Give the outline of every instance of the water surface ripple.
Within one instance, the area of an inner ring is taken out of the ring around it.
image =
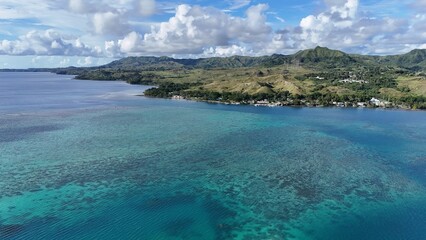
[[[0,206],[0,239],[299,239],[396,239],[426,239],[426,114],[422,112],[386,110],[316,108],[268,108],[245,106],[230,106],[191,102],[135,97],[144,88],[117,82],[72,81],[72,77],[41,73],[0,73]]]

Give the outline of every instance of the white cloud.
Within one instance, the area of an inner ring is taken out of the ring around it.
[[[253,52],[244,47],[239,46],[235,45],[230,45],[232,46],[222,46],[212,47],[205,49],[202,55],[202,57],[225,57],[238,55],[240,56],[249,55],[253,55]]]
[[[93,23],[94,31],[95,33],[100,35],[109,34],[119,35],[124,33],[124,32],[128,31],[128,27],[127,24],[122,21],[121,16],[120,14],[111,12],[106,12],[102,13],[95,13],[93,17]]]
[[[251,3],[251,0],[231,0],[230,2],[230,6],[231,5],[229,9],[233,10],[241,8],[247,6]]]
[[[375,14],[373,10],[381,6],[389,6],[388,1],[368,5],[358,0],[324,0],[324,9],[315,14],[308,14],[300,20],[296,26],[290,26],[292,18],[277,12],[266,12],[269,6],[265,4],[250,5],[259,1],[243,0],[224,0],[229,7],[228,11],[211,7],[184,5],[178,5],[173,1],[137,0],[44,0],[2,0],[0,7],[0,18],[11,20],[2,26],[0,32],[7,36],[5,40],[0,39],[0,55],[24,55],[118,57],[145,55],[208,56],[251,55],[260,55],[278,53],[291,53],[301,49],[311,48],[319,45],[351,52],[366,53],[398,53],[425,46],[426,42],[426,15],[424,14],[425,0],[412,1],[411,5],[404,0],[413,16],[400,18],[391,15]],[[175,15],[164,22],[155,22],[152,14],[163,14],[167,12]],[[243,18],[239,9],[246,7]],[[12,21],[20,19],[18,26]],[[25,26],[25,19],[31,19]]]
[[[135,32],[130,32],[125,38],[119,42],[121,52],[130,53],[136,50],[142,39],[142,36],[139,34]]]
[[[269,7],[264,4],[255,5],[248,8],[244,18],[237,17],[216,8],[185,5],[179,5],[176,9],[175,15],[167,21],[153,26],[150,32],[144,34],[133,30],[120,40],[106,43],[107,52],[111,55],[158,55],[223,56],[235,54],[240,55],[258,55],[293,52],[300,49],[312,48],[318,45],[339,49],[352,51],[354,49],[365,52],[380,53],[376,45],[387,43],[391,45],[395,45],[398,37],[405,37],[402,33],[409,28],[403,29],[407,22],[389,18],[368,18],[358,14],[359,0],[328,0],[326,10],[316,15],[310,15],[301,19],[299,26],[292,28],[292,27],[273,33],[271,28],[268,24],[265,12]],[[419,29],[421,25],[417,24],[414,28]],[[372,38],[381,34],[382,38]],[[422,18],[419,13],[418,22]]]
[[[103,1],[90,0],[66,0],[67,2],[68,1],[68,9],[72,12],[80,14],[91,14],[112,11],[120,11],[119,5],[120,6],[122,5],[125,6],[127,5],[123,2],[117,1],[101,0]],[[55,5],[59,8],[62,8],[62,3],[59,2],[64,1],[64,0],[57,0],[59,1],[58,5]],[[114,3],[118,3],[120,4],[114,6],[113,2]]]
[[[84,63],[85,61],[85,57],[71,56],[26,56],[0,55],[0,68],[3,62],[7,64],[3,64],[3,68],[11,68],[15,69],[20,68],[48,68],[57,67],[80,66],[77,62]],[[117,59],[113,58],[91,58],[93,64],[85,66],[97,66],[106,64]]]
[[[290,28],[277,32],[275,39],[271,45],[275,45],[281,47],[274,50],[277,52],[293,49],[297,50],[302,49],[311,48],[318,45],[346,51],[354,51],[360,53],[371,53],[382,54],[399,53],[407,50],[404,44],[411,43],[410,47],[420,46],[426,42],[426,38],[419,35],[421,26],[425,26],[426,22],[420,17],[414,18],[410,21],[387,17],[383,18],[375,17],[367,17],[358,13],[359,4],[358,0],[326,0],[328,8],[324,11],[316,15],[310,15],[301,19],[298,27]]]
[[[228,46],[232,41],[245,42],[257,42],[264,41],[271,34],[272,30],[266,23],[266,17],[264,13],[268,7],[264,3],[250,7],[246,12],[246,18],[234,17],[218,9],[206,7],[183,5],[179,5],[176,10],[175,16],[169,19],[169,21],[161,23],[158,27],[153,27],[150,33],[142,34],[133,31],[117,43],[121,51],[128,54],[201,54],[205,48],[217,46]]]
[[[0,41],[0,54],[5,55],[55,55],[78,56],[98,56],[100,52],[82,43],[79,39],[61,35],[57,32],[51,29],[44,31],[31,31],[24,35],[19,37],[19,39],[11,41],[5,40]]]
[[[277,16],[275,17],[279,22],[284,23],[286,22],[285,19],[284,19],[280,17]]]
[[[156,4],[155,0],[140,0],[139,3],[139,11],[142,16],[146,17],[150,16],[154,14],[156,10]]]
[[[2,0],[0,4],[0,18],[3,20],[20,20],[22,23],[26,20],[31,20],[28,27],[22,31],[26,32],[38,29],[42,27],[49,28],[56,28],[69,32],[84,31],[85,27],[86,19],[80,18],[74,13],[68,10],[68,0],[47,1],[33,0],[27,0],[23,1],[15,0]],[[21,27],[14,26],[8,30],[13,34],[16,35],[22,34]]]
[[[116,37],[120,36],[121,37],[144,23],[145,18],[141,19],[139,16],[148,17],[156,13],[156,0],[105,0],[101,1],[87,0],[68,0],[68,9],[72,12],[79,15],[86,20],[91,31],[90,32],[100,36]]]
[[[90,57],[85,57],[84,59],[80,59],[77,61],[77,65],[80,66],[89,66],[93,65],[93,59]]]
[[[270,33],[271,29],[266,23],[266,15],[263,13],[268,9],[268,5],[264,4],[259,4],[249,8],[246,12],[247,17],[246,21],[248,28],[246,28],[246,32],[247,32],[256,36],[255,37],[261,34]]]
[[[69,0],[69,5],[68,5],[70,10],[77,13],[86,13],[91,11],[91,7],[88,3],[87,5],[87,1],[79,0]]]
[[[332,5],[330,9],[330,12],[333,14],[337,13],[342,19],[350,18],[354,18],[356,15],[358,8],[359,4],[358,0],[339,0],[341,1],[337,1],[336,4]]]

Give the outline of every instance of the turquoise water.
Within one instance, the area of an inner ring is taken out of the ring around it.
[[[144,88],[115,82],[71,81],[71,77],[42,73],[0,73],[0,239],[387,239],[426,239],[426,112],[384,110],[319,108],[267,108],[247,106],[234,106],[134,97]]]

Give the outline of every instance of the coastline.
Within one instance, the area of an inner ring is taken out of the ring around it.
[[[171,97],[163,97],[149,96],[144,94],[135,95],[150,98],[154,98],[174,100],[183,100],[188,101],[201,102],[213,104],[231,105],[238,106],[249,106],[270,108],[283,107],[289,107],[312,108],[326,108],[359,109],[375,109],[392,110],[415,111],[423,111],[426,109],[416,109],[401,105],[386,105],[380,106],[369,104],[364,106],[360,106],[355,103],[345,102],[342,104],[332,104],[326,105],[316,104],[312,104],[308,102],[305,102],[301,104],[293,104],[289,102],[270,102],[266,103],[265,101],[245,101],[241,102],[235,101],[208,100],[195,97],[185,97],[176,95]]]

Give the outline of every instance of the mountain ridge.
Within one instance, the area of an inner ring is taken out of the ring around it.
[[[19,69],[0,69],[0,71],[49,71],[70,74],[87,70],[112,69],[131,71],[138,70],[161,70],[196,69],[222,69],[233,68],[256,67],[271,67],[286,64],[298,64],[312,68],[318,68],[347,67],[363,65],[387,65],[417,71],[426,71],[426,49],[414,49],[404,54],[381,56],[372,55],[352,54],[337,50],[330,49],[326,47],[318,46],[312,49],[301,50],[293,54],[286,55],[282,54],[276,54],[261,56],[242,56],[236,55],[228,57],[188,58],[175,58],[164,56],[151,56],[127,57],[113,61],[107,64],[93,67],[78,67],[72,66],[60,68],[41,68]]]
[[[265,56],[241,56],[237,55],[228,57],[217,57],[192,59],[184,58],[180,59],[162,56],[162,57],[149,56],[133,57],[128,57],[114,61],[98,68],[116,68],[125,69],[146,68],[160,68],[163,70],[169,70],[181,68],[201,68],[205,69],[224,68],[257,67],[255,66],[275,66],[285,64],[295,63],[310,66],[312,67],[318,63],[321,67],[325,66],[330,67],[343,67],[358,64],[388,64],[396,67],[411,68],[416,68],[419,70],[426,70],[426,49],[415,49],[407,53],[398,55],[380,56],[369,55],[349,54],[339,50],[335,50],[324,47],[317,46],[317,48],[302,50],[290,55],[276,54]]]

